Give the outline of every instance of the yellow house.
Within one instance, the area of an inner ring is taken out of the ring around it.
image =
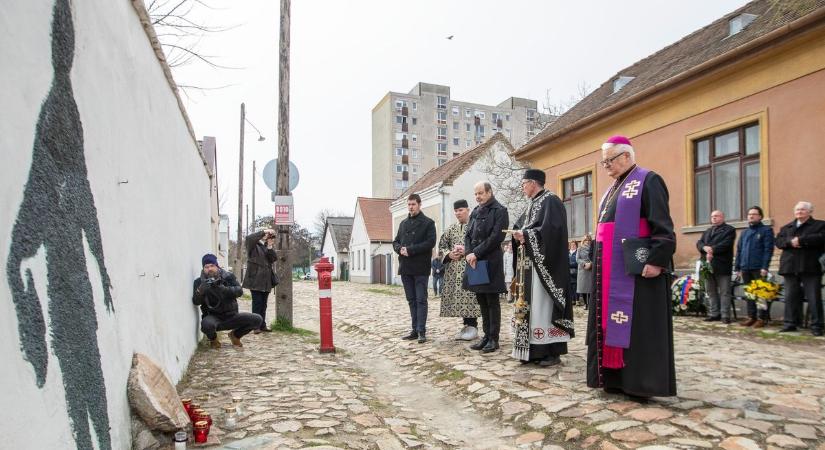
[[[565,201],[571,238],[579,238],[594,229],[599,199],[612,182],[597,162],[601,159],[600,146],[610,135],[621,134],[630,137],[636,151],[637,163],[662,175],[669,187],[671,212],[678,241],[675,266],[685,268],[698,257],[694,243],[709,224],[710,211],[717,209],[724,211],[728,223],[744,229],[747,208],[758,204],[765,210],[765,219],[775,230],[793,219],[793,205],[801,199],[825,208],[822,178],[825,173],[825,24],[825,1],[783,2],[756,0],[652,55],[620,71],[516,152],[516,158],[546,171],[548,183]]]

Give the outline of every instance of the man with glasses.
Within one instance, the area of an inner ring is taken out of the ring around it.
[[[594,294],[588,314],[587,342],[587,385],[611,393],[623,393],[633,397],[676,396],[675,368],[673,348],[672,309],[670,299],[670,273],[675,244],[673,225],[669,212],[667,187],[660,175],[636,165],[634,150],[629,139],[623,136],[612,136],[602,147],[601,165],[614,182],[600,202],[594,257]]]

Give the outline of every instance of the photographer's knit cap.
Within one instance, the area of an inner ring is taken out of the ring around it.
[[[208,264],[218,265],[218,261],[216,255],[212,254],[205,254],[202,258],[202,267]]]

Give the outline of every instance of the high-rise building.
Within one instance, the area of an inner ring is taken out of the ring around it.
[[[467,150],[471,149],[499,131],[517,148],[539,132],[538,125],[540,119],[535,100],[511,97],[495,106],[461,101],[451,99],[449,86],[422,83],[418,83],[408,94],[388,92],[372,110],[372,196],[384,198],[395,198],[425,173]]]

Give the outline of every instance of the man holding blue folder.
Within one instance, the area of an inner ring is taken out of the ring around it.
[[[493,352],[499,348],[499,336],[501,317],[499,296],[507,291],[504,280],[503,256],[501,246],[505,236],[502,231],[509,226],[508,210],[495,199],[490,182],[478,182],[474,188],[474,195],[478,205],[471,214],[465,237],[465,250],[467,265],[462,286],[467,290],[475,293],[481,310],[484,336],[481,341],[469,348],[486,353]]]

